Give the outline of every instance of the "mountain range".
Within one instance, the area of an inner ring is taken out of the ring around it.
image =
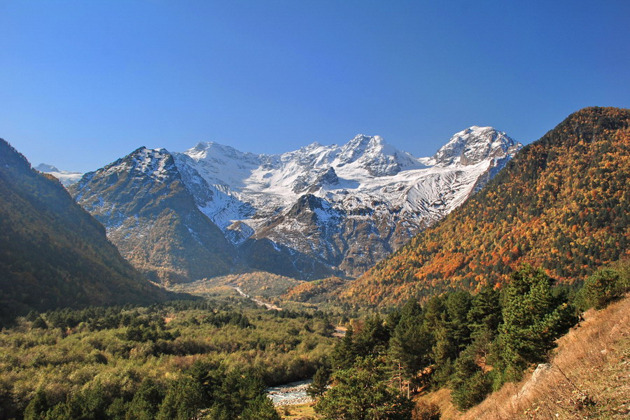
[[[256,155],[215,143],[201,143],[182,153],[143,147],[97,171],[86,174],[69,188],[77,202],[104,224],[109,237],[132,264],[154,280],[166,283],[185,282],[241,270],[257,270],[308,280],[334,275],[353,276],[361,274],[405,243],[416,234],[444,217],[487,183],[522,146],[505,134],[490,127],[475,126],[455,134],[433,157],[417,158],[388,144],[379,136],[358,135],[346,144],[325,146],[314,143],[295,151],[277,155]]]
[[[486,187],[441,221],[418,235],[402,248],[357,279],[344,285],[341,295],[346,301],[362,304],[385,305],[398,304],[412,298],[421,299],[444,291],[464,288],[475,290],[486,284],[496,285],[509,281],[509,273],[525,263],[542,268],[551,276],[561,282],[570,283],[581,280],[603,265],[629,257],[630,227],[630,109],[593,107],[581,110],[571,115],[539,140],[524,147]]]

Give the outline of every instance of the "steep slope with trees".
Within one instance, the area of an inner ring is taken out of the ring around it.
[[[630,233],[630,110],[611,108],[587,108],[573,114],[539,140],[523,148],[487,186],[439,223],[416,237],[392,256],[378,264],[370,271],[349,285],[342,295],[347,301],[385,305],[394,304],[412,297],[424,297],[457,287],[476,289],[485,284],[501,283],[507,280],[509,272],[525,262],[544,269],[548,274],[561,281],[570,282],[584,278],[600,266],[628,255]]]
[[[156,301],[166,296],[165,292],[149,283],[122,258],[118,251],[106,238],[104,227],[72,200],[71,196],[55,178],[43,175],[33,170],[27,160],[6,142],[0,138],[0,320],[6,320],[32,309],[41,311],[58,307]]]

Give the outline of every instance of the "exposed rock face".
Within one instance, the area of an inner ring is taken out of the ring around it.
[[[153,279],[165,283],[185,281],[227,273],[234,266],[235,254],[233,246],[225,237],[222,231],[197,208],[193,197],[182,181],[172,155],[163,149],[157,150],[140,148],[129,155],[95,172],[86,174],[81,181],[70,188],[77,201],[106,227],[109,238],[117,245],[123,255],[139,269]]]
[[[507,136],[492,129],[474,127],[457,135],[432,158],[416,158],[385,143],[382,137],[359,135],[343,146],[325,146],[315,143],[295,151],[279,155],[255,155],[214,143],[201,143],[183,153],[141,149],[95,173],[88,174],[72,190],[79,202],[107,226],[110,237],[136,265],[169,281],[184,281],[226,272],[231,267],[248,267],[303,279],[313,279],[335,274],[354,276],[363,272],[407,241],[410,237],[446,215],[486,182],[507,162],[520,146]],[[159,237],[152,237],[156,217],[163,214],[181,221],[188,231],[178,235],[159,230]],[[191,257],[187,255],[188,240],[179,239],[175,243],[168,242],[187,236],[193,238],[205,251],[195,257],[203,260],[205,267],[180,269]],[[181,250],[180,260],[174,260],[163,252],[150,252],[152,239],[171,249]]]

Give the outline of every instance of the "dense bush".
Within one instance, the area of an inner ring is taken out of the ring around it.
[[[629,289],[628,284],[627,272],[624,273],[622,268],[616,269],[606,268],[598,271],[586,279],[579,295],[580,302],[582,309],[587,309],[593,307],[596,309],[601,309],[605,307],[613,301],[620,298]]]

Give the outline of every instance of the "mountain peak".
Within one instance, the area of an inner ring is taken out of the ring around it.
[[[381,136],[370,136],[363,134],[358,134],[341,148],[347,150],[354,150],[363,151],[366,149],[372,149],[380,147],[387,145],[384,140]]]
[[[340,152],[335,162],[337,166],[343,166],[356,162],[357,166],[368,171],[369,174],[377,177],[382,176],[395,175],[403,169],[417,168],[422,166],[419,160],[408,153],[401,151],[386,143],[384,139],[380,136],[369,136],[362,134],[356,136],[345,145],[341,147]]]
[[[195,161],[213,161],[221,163],[227,161],[235,160],[252,161],[257,161],[259,157],[252,153],[239,151],[231,146],[221,144],[214,142],[201,142],[192,148],[185,151],[182,154],[186,155]]]
[[[508,155],[512,155],[523,146],[503,132],[490,127],[472,126],[455,134],[433,157],[436,163],[443,166],[452,165],[473,165],[489,158],[503,158]]]
[[[56,167],[52,165],[44,163],[40,163],[40,164],[33,168],[41,172],[47,173],[52,172],[60,172],[60,170]]]
[[[150,149],[143,146],[135,150],[125,157],[105,167],[104,170],[108,173],[115,173],[128,172],[137,177],[148,176],[157,180],[163,180],[167,178],[175,166],[173,156],[165,148]]]
[[[49,174],[53,176],[59,180],[66,188],[76,183],[80,180],[84,173],[67,171],[58,169],[57,167],[46,163],[41,163],[37,167],[33,168],[40,172]]]

